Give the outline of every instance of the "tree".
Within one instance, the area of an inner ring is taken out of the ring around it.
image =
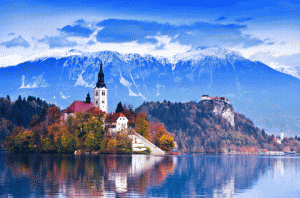
[[[61,138],[59,137],[56,142],[56,150],[58,153],[62,153],[64,149],[63,148]]]
[[[153,123],[152,121],[151,126],[151,131],[154,138],[154,141],[153,141],[155,145],[159,145],[159,139],[165,134],[167,134],[167,132],[164,126],[162,125],[164,124],[158,123]]]
[[[159,144],[161,149],[166,151],[169,152],[172,150],[175,145],[174,140],[174,138],[173,137],[166,134],[162,135],[159,139]]]
[[[63,137],[65,135],[70,133],[68,132],[66,127],[59,124],[60,123],[56,123],[52,125],[47,127],[48,131],[47,137],[48,136],[51,140],[53,144],[54,144],[54,143],[59,137]]]
[[[119,102],[116,109],[115,113],[121,113],[125,110],[124,109],[121,102]]]
[[[19,127],[15,127],[12,132],[12,136],[15,137],[20,133],[23,133],[24,131],[24,129],[22,127],[18,126]]]
[[[84,144],[87,149],[91,150],[95,149],[95,137],[94,132],[88,132],[90,133],[86,134],[85,142]]]
[[[104,137],[103,121],[103,115],[100,115],[96,116],[91,116],[83,128],[86,133],[86,137],[93,135],[93,149],[99,150],[101,142]],[[90,141],[91,141],[90,137],[89,140]]]
[[[34,115],[31,117],[31,121],[29,126],[32,127],[33,127],[39,124],[41,121],[40,117],[38,115]]]
[[[115,153],[116,152],[117,142],[115,139],[112,139],[108,141],[107,146],[105,150],[106,153]]]
[[[81,112],[77,112],[73,121],[73,123],[75,130],[75,137],[82,137],[86,134],[88,133],[88,129],[87,126],[86,126],[89,121],[91,117],[91,114],[89,113]]]
[[[141,134],[144,137],[148,140],[151,141],[150,129],[150,125],[147,120],[146,118],[146,114],[143,112],[141,113],[139,113],[136,119],[136,124],[135,122],[136,127],[135,129],[137,133]]]
[[[116,138],[117,142],[117,153],[127,154],[131,154],[132,152],[131,140],[128,135],[127,133],[118,133]]]
[[[41,135],[39,134],[43,133],[40,131],[42,131],[42,127],[38,126],[36,126],[32,128],[32,134],[33,132],[32,139],[33,147],[34,147],[36,152],[40,152],[42,150]]]
[[[62,114],[60,109],[57,107],[53,105],[48,109],[46,117],[46,119],[49,125],[51,125],[59,121],[60,118]]]
[[[70,140],[68,143],[66,150],[68,153],[72,153],[77,150],[77,140],[73,135],[72,137],[71,135]]]
[[[0,122],[0,144],[4,143],[5,139],[12,134],[12,131],[14,127],[11,121],[4,118],[2,118]]]

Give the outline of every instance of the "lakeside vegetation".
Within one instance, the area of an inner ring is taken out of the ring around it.
[[[290,137],[284,138],[280,145],[274,135],[270,135],[254,126],[251,120],[240,114],[234,113],[235,126],[231,126],[229,122],[220,115],[215,115],[211,110],[211,108],[200,102],[178,103],[166,102],[148,102],[143,104],[134,111],[131,105],[123,105],[119,103],[116,109],[116,113],[123,112],[129,120],[128,125],[147,139],[163,150],[169,152],[174,146],[174,139],[177,143],[181,152],[223,153],[224,152],[257,153],[260,151],[291,151],[300,152],[300,138],[296,136],[295,138]],[[104,114],[100,115],[93,115],[89,113],[76,113],[76,117],[71,117],[63,124],[60,119],[62,114],[61,109],[54,105],[49,104],[35,97],[29,95],[27,99],[20,97],[15,101],[11,101],[9,96],[0,98],[0,144],[2,148],[17,153],[73,153],[76,149],[82,152],[132,154],[132,144],[127,133],[122,133],[109,135],[107,127],[104,126]],[[112,116],[109,113],[107,117]]]
[[[132,145],[127,130],[116,134],[108,134],[108,127],[104,124],[105,120],[105,114],[98,115],[94,115],[90,113],[84,113],[80,112],[76,113],[74,117],[70,116],[65,123],[61,121],[62,111],[57,106],[48,104],[46,102],[31,96],[26,99],[22,99],[20,95],[17,101],[11,102],[9,96],[5,98],[0,98],[0,120],[1,146],[9,151],[17,153],[74,153],[77,149],[79,152],[88,152],[114,154],[132,154]],[[146,114],[142,113],[137,114],[133,111],[131,106],[123,105],[119,103],[116,110],[117,113],[122,112],[128,117],[130,127],[134,128],[136,132],[140,134],[160,148],[168,152],[174,147],[174,138],[168,134],[163,125],[159,123],[148,123]],[[109,113],[106,117],[111,117]]]

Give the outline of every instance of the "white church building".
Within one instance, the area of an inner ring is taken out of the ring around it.
[[[86,112],[91,113],[95,115],[99,115],[104,112],[105,114],[105,125],[110,127],[109,128],[109,133],[116,132],[123,130],[127,130],[128,124],[128,120],[126,116],[122,113],[114,113],[109,115],[108,112],[108,90],[105,83],[104,79],[104,75],[103,71],[102,62],[100,62],[100,71],[98,75],[98,80],[95,87],[94,88],[94,102],[95,103],[91,102],[90,94],[88,92],[86,99],[86,101],[74,101],[63,113],[61,120],[65,122],[68,118],[70,116],[75,116],[75,113],[80,112]]]

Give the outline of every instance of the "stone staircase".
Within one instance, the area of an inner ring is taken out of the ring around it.
[[[151,155],[165,155],[165,152],[152,143],[148,140],[139,134],[137,133],[132,129],[131,128],[130,133],[129,137],[133,140],[136,140],[141,143],[145,145],[145,146],[150,148],[151,151]]]

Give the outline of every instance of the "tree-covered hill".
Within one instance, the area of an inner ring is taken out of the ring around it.
[[[46,114],[48,109],[51,105],[45,101],[38,98],[32,96],[28,96],[27,99],[20,96],[18,98],[16,101],[11,101],[9,94],[6,98],[0,96],[0,144],[4,143],[6,137],[10,135],[15,127],[19,127],[28,128],[37,123],[43,122],[46,118]]]
[[[274,142],[274,136],[268,136],[264,131],[254,126],[253,122],[242,114],[236,113],[231,105],[224,101],[216,100],[212,100],[208,101],[180,103],[176,103],[166,101],[162,102],[150,102],[144,103],[136,109],[136,113],[145,112],[149,121],[158,121],[164,124],[168,132],[170,132],[175,138],[181,151],[186,152],[218,152],[234,150],[238,151],[244,149],[251,150],[263,149],[274,150],[278,150],[282,149],[279,144]]]

